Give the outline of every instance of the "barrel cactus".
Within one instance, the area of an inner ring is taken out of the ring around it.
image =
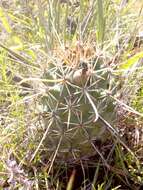
[[[70,66],[61,64],[52,64],[49,69],[45,73],[43,77],[47,88],[46,93],[42,96],[41,101],[43,116],[43,120],[45,132],[41,141],[40,145],[44,145],[44,149],[46,153],[46,156],[50,158],[51,155],[55,154],[57,159],[66,160],[71,159],[75,159],[80,158],[86,155],[91,155],[96,152],[94,144],[95,144],[96,140],[100,140],[103,142],[110,138],[110,134],[105,123],[102,121],[104,120],[113,126],[116,120],[115,103],[111,97],[108,92],[110,91],[111,95],[115,93],[115,85],[114,78],[111,72],[102,64],[98,58],[89,62],[80,61],[79,65],[75,67]]]

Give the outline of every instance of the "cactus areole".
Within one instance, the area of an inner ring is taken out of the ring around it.
[[[112,98],[114,94],[115,90],[115,85],[114,78],[112,74],[106,66],[105,68],[102,64],[93,62],[87,63],[82,62],[81,66],[77,68],[73,68],[66,66],[57,66],[53,65],[48,71],[44,77],[46,76],[47,79],[63,79],[63,82],[56,82],[52,85],[47,83],[46,85],[49,86],[47,93],[43,96],[41,100],[42,104],[42,109],[46,116],[43,118],[46,134],[43,140],[44,149],[49,157],[52,155],[56,155],[56,159],[61,159],[63,160],[80,158],[86,155],[92,155],[96,153],[94,143],[97,140],[105,141],[110,138],[110,134],[105,124],[101,122],[100,117],[104,118],[109,124],[113,126],[116,119],[115,104]],[[110,97],[108,92],[110,91]]]

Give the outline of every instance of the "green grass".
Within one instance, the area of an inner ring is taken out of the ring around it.
[[[86,58],[81,53],[82,48],[78,51],[76,48],[77,41],[85,47],[90,45],[93,50],[92,58],[102,57],[106,65],[110,67],[117,78],[117,82],[122,86],[113,98],[119,100],[120,107],[126,109],[134,114],[135,122],[136,126],[142,126],[142,116],[143,112],[142,107],[143,85],[141,73],[143,69],[140,60],[143,56],[141,49],[134,50],[133,45],[139,30],[143,31],[142,22],[143,17],[142,10],[142,5],[139,0],[131,0],[125,5],[121,5],[121,1],[83,0],[77,1],[66,1],[72,3],[61,3],[57,0],[23,1],[16,0],[11,2],[7,0],[0,4],[0,41],[0,113],[0,175],[2,182],[0,180],[0,188],[3,189],[4,183],[12,187],[12,180],[15,182],[14,189],[19,189],[23,187],[34,189],[72,190],[77,182],[77,178],[82,178],[79,189],[85,189],[88,187],[93,190],[111,189],[113,190],[133,186],[134,189],[138,187],[143,180],[143,175],[142,166],[140,162],[139,148],[133,151],[136,155],[122,147],[116,138],[112,137],[113,144],[112,149],[107,151],[107,161],[112,168],[104,167],[99,155],[98,160],[95,157],[83,164],[79,159],[77,166],[72,163],[68,164],[54,163],[58,150],[58,145],[55,153],[48,159],[45,154],[41,159],[41,155],[45,147],[40,143],[45,133],[44,127],[41,123],[42,117],[40,101],[45,91],[43,84],[53,85],[56,81],[44,79],[44,72],[48,70],[50,64],[56,62],[61,63],[63,59],[67,60],[67,52],[64,47],[68,47],[70,51],[74,51],[81,56],[80,59]],[[25,88],[21,84],[25,82],[34,87],[33,88]],[[20,81],[15,81],[13,76],[19,76],[23,79]],[[90,171],[94,179],[89,180]],[[130,120],[130,115],[127,114],[127,120]],[[126,127],[130,126],[127,121]],[[8,71],[12,71],[9,76]],[[134,7],[136,3],[137,8]]]

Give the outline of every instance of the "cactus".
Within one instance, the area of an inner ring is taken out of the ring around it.
[[[76,159],[86,155],[92,155],[93,152],[95,152],[94,141],[98,139],[104,142],[109,138],[110,138],[110,134],[107,129],[105,125],[101,120],[101,117],[109,123],[109,124],[114,125],[116,118],[115,104],[112,98],[106,93],[109,91],[114,94],[114,91],[111,92],[114,86],[114,78],[109,70],[105,67],[98,61],[92,61],[88,63],[83,62],[76,68],[61,65],[57,66],[53,65],[43,77],[49,79],[53,79],[54,83],[52,86],[51,83],[45,83],[48,87],[47,93],[41,99],[42,109],[45,116],[43,116],[43,120],[46,132],[44,137],[41,142],[46,150],[46,155],[50,156],[54,153],[56,153],[56,158],[58,158],[66,160],[72,158]],[[59,80],[56,79],[63,79]]]

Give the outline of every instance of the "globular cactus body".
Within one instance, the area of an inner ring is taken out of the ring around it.
[[[45,128],[49,127],[47,135],[44,141],[44,145],[46,149],[49,156],[53,153],[57,151],[57,158],[67,159],[72,158],[78,158],[83,156],[92,154],[95,150],[94,151],[93,141],[99,139],[103,141],[110,137],[105,125],[101,122],[100,117],[101,116],[108,122],[113,125],[116,118],[115,113],[115,107],[114,102],[111,97],[106,94],[107,90],[112,87],[109,84],[110,72],[106,71],[96,72],[96,70],[89,70],[89,65],[88,67],[75,70],[71,69],[71,71],[64,69],[63,70],[58,67],[56,69],[56,73],[54,70],[54,78],[59,77],[64,79],[62,83],[56,83],[52,86],[50,86],[46,96],[42,96],[42,101],[43,109],[47,116],[43,118],[44,122]]]

